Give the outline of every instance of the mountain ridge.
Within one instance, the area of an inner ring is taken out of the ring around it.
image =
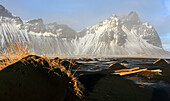
[[[35,45],[36,49],[40,48],[41,50],[49,48],[47,47],[52,47],[51,52],[58,51],[58,54],[75,55],[118,55],[147,55],[166,55],[166,53],[162,47],[162,44],[157,32],[156,31],[153,26],[151,26],[147,23],[142,23],[139,18],[137,12],[130,12],[128,16],[120,17],[114,14],[107,19],[95,25],[86,28],[79,32],[77,32],[71,28],[66,25],[54,23],[45,24],[41,18],[37,19],[34,19],[26,21],[22,21],[19,17],[13,16],[9,11],[4,8],[0,6],[0,12],[7,12],[2,14],[0,20],[0,43],[3,49],[8,45],[7,43],[12,36],[19,36],[19,39],[25,42],[30,47],[32,42]],[[5,15],[11,15],[9,17]]]

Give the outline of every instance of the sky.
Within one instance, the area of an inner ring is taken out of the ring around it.
[[[170,19],[170,0],[1,0],[0,3],[2,5],[11,12],[15,15],[21,17],[22,20],[27,20],[41,18],[44,20],[44,23],[48,23],[55,22],[59,24],[66,24],[72,28],[77,31],[79,31],[89,26],[94,25],[101,21],[105,20],[113,14],[115,14],[119,16],[122,15],[128,15],[128,13],[132,11],[136,11],[138,13],[139,17],[142,22],[149,22],[149,24],[154,26],[160,37],[164,48],[165,50],[170,51]]]

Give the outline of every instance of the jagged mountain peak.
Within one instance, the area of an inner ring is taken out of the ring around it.
[[[61,38],[74,39],[77,32],[73,30],[73,29],[68,26],[64,24],[50,23],[52,24],[47,24],[46,27],[48,32],[52,32],[52,33],[57,35],[57,36]]]
[[[139,16],[138,16],[137,12],[133,11],[131,11],[128,15],[126,19],[127,20],[131,22],[136,23],[140,22]]]
[[[128,17],[137,18],[139,19],[139,17],[136,11],[131,11],[128,15]]]
[[[25,22],[25,28],[27,32],[31,32],[30,31],[37,33],[44,33],[46,30],[45,26],[42,19],[40,18],[38,19],[33,19]]]
[[[130,12],[129,15],[128,15],[124,17],[120,17],[116,15],[115,14],[110,17],[107,19],[93,26],[89,27],[88,27],[80,32],[79,33],[79,40],[88,40],[85,42],[80,42],[80,44],[84,44],[84,47],[88,47],[87,50],[81,50],[80,52],[82,51],[87,54],[92,54],[90,53],[96,54],[94,53],[99,54],[101,53],[106,54],[129,54],[133,54],[133,52],[136,54],[145,54],[144,50],[150,51],[150,46],[152,47],[162,48],[161,42],[159,37],[157,33],[153,27],[149,26],[149,24],[140,22],[138,15],[136,12]],[[134,48],[135,50],[131,52],[131,48],[132,50]],[[95,46],[95,44],[97,44],[100,46]],[[95,48],[95,49],[92,48],[96,47]],[[125,51],[122,50],[125,49]]]
[[[60,28],[64,29],[67,28],[71,29],[68,25],[64,24],[58,24],[55,22],[51,23],[45,24],[47,29],[51,29],[55,28],[59,29]]]
[[[5,17],[6,17],[12,18],[17,17],[15,16],[7,10],[4,6],[0,5],[0,16]]]
[[[20,29],[24,29],[23,22],[20,18],[21,17],[18,17],[9,12],[4,6],[0,5],[0,22],[2,22],[8,24],[9,23],[14,25],[18,28]]]
[[[5,14],[9,14],[9,16],[0,16],[0,44],[4,50],[7,45],[8,40],[12,35],[17,36],[22,40],[29,45],[33,44],[38,49],[47,49],[51,48],[53,52],[63,52],[60,54],[83,55],[94,55],[98,56],[119,55],[127,55],[125,56],[131,55],[135,56],[140,55],[159,55],[166,54],[162,48],[161,42],[159,37],[157,33],[154,28],[147,23],[140,22],[137,12],[132,12],[128,15],[124,17],[120,17],[116,15],[112,15],[107,19],[93,26],[88,27],[78,33],[72,29],[68,25],[54,23],[44,24],[43,19],[35,19],[23,22],[19,17],[15,17],[11,18],[9,12],[2,6],[0,8],[0,12],[5,12]]]
[[[32,24],[36,23],[40,23],[44,24],[43,21],[43,19],[41,18],[37,18],[39,19],[32,19],[25,22],[28,23],[32,23]]]
[[[136,25],[140,23],[140,20],[137,13],[138,12],[132,11],[127,15],[129,16],[126,16],[122,17],[115,14],[113,14],[107,19],[103,21],[102,21],[99,23],[93,26],[87,27],[86,29],[94,28],[95,27],[96,28],[97,26],[97,28],[102,26],[106,26],[107,24],[107,27],[113,27],[111,28],[116,27],[120,27],[120,26],[125,24],[125,23],[129,25],[129,27],[127,28],[131,29],[133,25]]]
[[[113,14],[107,19],[110,20],[117,18],[119,19],[119,16],[115,15],[117,14]]]
[[[95,25],[87,27],[78,33],[81,33],[86,30],[93,30],[94,31],[102,27],[105,29],[106,29],[106,31],[110,29],[112,29],[120,26],[121,23],[120,18],[120,17],[114,14],[112,15],[108,18],[106,20],[102,21]]]
[[[138,12],[132,11],[127,15],[127,16],[122,19],[122,21],[123,19],[125,23],[129,23],[134,24],[132,25],[139,24],[140,23],[140,19],[137,13]]]
[[[132,11],[126,16],[119,16],[115,14],[113,14],[107,19],[105,20],[112,20],[110,21],[115,20],[113,21],[117,20],[115,21],[125,20],[131,22],[140,22],[139,16],[138,15],[136,11]]]
[[[5,10],[5,7],[0,4],[0,10]]]

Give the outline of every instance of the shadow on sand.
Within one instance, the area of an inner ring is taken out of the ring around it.
[[[82,75],[80,79],[79,77],[79,81],[82,82],[80,83],[84,85],[85,90],[85,94],[90,91],[92,91],[93,87],[96,85],[99,80],[105,76],[105,74],[92,74],[90,75]]]
[[[150,101],[170,101],[168,94],[164,89],[158,88],[154,88],[153,91],[152,100]]]

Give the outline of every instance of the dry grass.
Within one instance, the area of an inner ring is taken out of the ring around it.
[[[0,47],[0,51],[1,49],[0,54],[3,58],[4,57],[1,61],[0,59],[1,63],[0,65],[1,69],[2,69],[12,64],[26,56],[31,55],[29,54],[33,54],[31,51],[31,49],[29,47],[25,46],[25,43],[21,41],[22,42],[17,41],[19,40],[17,39],[14,37],[13,36],[14,41],[13,42],[11,41],[9,42],[8,40],[8,44],[9,46],[5,48],[7,49],[2,49],[2,47]]]
[[[71,73],[72,68],[71,64],[75,65],[74,61],[73,64],[71,61],[73,60],[71,59],[69,64],[69,68],[67,70],[63,65],[62,67],[61,62],[64,60],[60,61],[59,62],[60,58],[59,58],[56,60],[51,61],[52,58],[48,58],[48,60],[47,60],[49,64],[51,69],[59,68],[60,70],[66,74],[67,74],[67,76],[71,78],[71,80],[70,84],[74,83],[73,84],[73,86],[77,96],[81,97],[80,98],[84,97],[83,92],[82,91],[83,87],[74,75],[75,75],[75,74],[80,67],[78,67],[76,71],[73,73]]]
[[[6,67],[12,64],[13,64],[23,58],[29,55],[36,55],[34,48],[34,43],[31,48],[26,45],[25,44],[24,42],[20,41],[19,40],[17,36],[17,38],[13,37],[13,41],[12,42],[10,38],[10,42],[8,42],[9,46],[7,47],[5,48],[7,49],[2,49],[2,47],[0,47],[0,55],[5,58],[0,60],[0,70],[1,70]],[[58,52],[54,52],[52,56],[47,58],[47,53],[48,55],[49,50],[46,51],[45,48],[44,50],[40,50],[38,51],[44,53],[40,56],[43,58],[48,62],[50,70],[54,70],[55,68],[59,68],[60,70],[66,74],[67,74],[68,77],[72,79],[71,80],[70,84],[72,84],[74,88],[74,92],[75,91],[77,96],[81,98],[84,97],[83,93],[81,89],[83,88],[80,83],[74,75],[75,75],[76,71],[73,73],[71,73],[72,68],[71,66],[71,62],[74,66],[75,63],[73,63],[70,61],[69,69],[67,69],[63,66],[61,65],[59,60],[57,61],[58,60],[52,61],[52,60],[56,54]],[[24,60],[23,59],[23,63],[28,61]],[[40,60],[36,60],[34,61],[38,61]],[[78,69],[81,67],[76,68]],[[49,49],[51,48],[47,48]],[[41,64],[43,64],[42,62]],[[34,65],[36,65],[35,63]],[[58,73],[57,75],[59,75]]]

